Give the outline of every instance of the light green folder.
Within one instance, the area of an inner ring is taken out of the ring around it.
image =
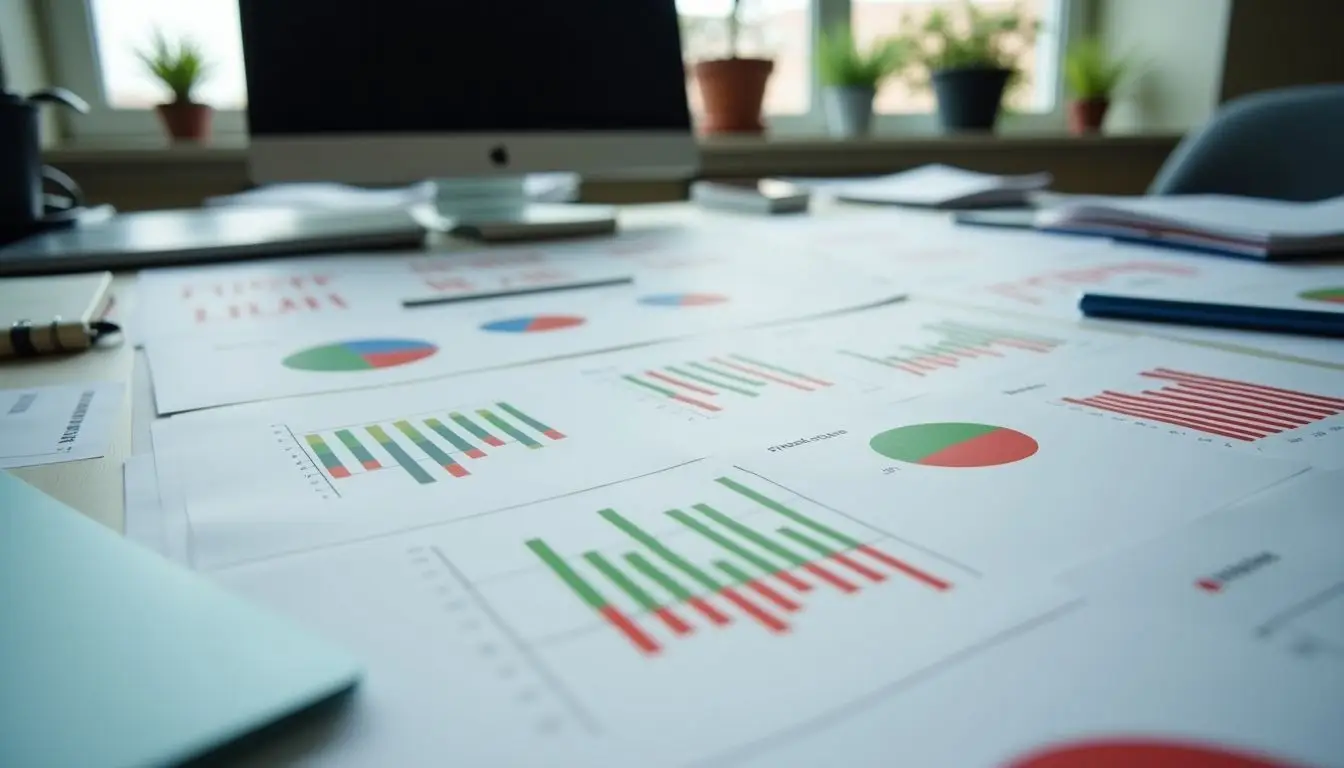
[[[5,472],[0,472],[0,766],[90,768],[171,765],[207,752],[268,724],[349,691],[359,678],[359,665],[343,651],[129,542]]]

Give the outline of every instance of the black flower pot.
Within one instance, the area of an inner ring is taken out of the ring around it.
[[[940,70],[931,73],[931,82],[937,101],[941,127],[947,131],[976,130],[992,130],[995,124],[1004,92],[1011,73],[1008,69],[975,67]]]

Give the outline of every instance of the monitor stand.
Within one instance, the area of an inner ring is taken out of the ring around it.
[[[490,242],[517,241],[610,234],[616,232],[616,215],[613,207],[573,204],[535,203],[528,200],[522,175],[484,178],[434,178],[435,198],[431,204],[417,211],[417,217],[432,230],[444,231],[456,236]]]

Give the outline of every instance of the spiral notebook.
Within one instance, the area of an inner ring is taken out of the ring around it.
[[[0,358],[78,351],[89,348],[102,334],[116,331],[118,327],[102,320],[110,304],[112,277],[111,271],[54,277],[28,278],[7,278],[0,281]]]

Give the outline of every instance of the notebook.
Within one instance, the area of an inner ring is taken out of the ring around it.
[[[963,209],[1029,205],[1032,193],[1047,188],[1053,179],[1049,173],[1009,176],[980,173],[940,164],[933,164],[881,177],[828,186],[838,199],[853,202],[900,205],[941,209]]]
[[[99,272],[66,276],[31,278],[7,278],[0,281],[0,357],[22,356],[73,351],[88,349],[101,334],[116,328],[99,322],[108,308],[111,298],[112,272]]]
[[[100,269],[126,269],[343,250],[420,247],[427,232],[408,210],[348,211],[325,212],[284,208],[223,207],[198,209],[154,211],[122,214],[100,222],[39,234],[0,248],[0,276],[64,273]]]
[[[4,611],[0,631],[0,765],[107,767],[177,765],[317,704],[334,700],[353,688],[360,674],[357,662],[344,651],[128,541],[6,473],[0,472],[0,600]]]
[[[1115,197],[1080,198],[1038,212],[1035,225],[1040,229],[1079,234],[1091,234],[1151,245],[1176,247],[1265,260],[1285,259],[1337,254],[1344,249],[1344,196],[1312,203],[1291,202],[1221,195],[1191,195],[1183,196]]]

